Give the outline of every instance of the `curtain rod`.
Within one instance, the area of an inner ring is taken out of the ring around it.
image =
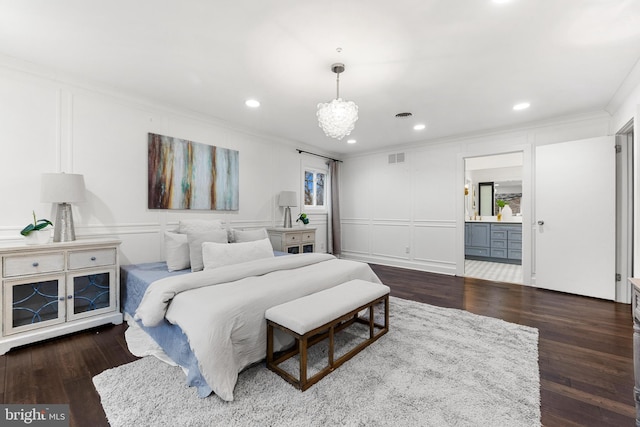
[[[297,149],[298,153],[304,153],[320,157],[330,160],[338,162],[344,162],[341,160],[336,159],[310,152],[299,149]]]

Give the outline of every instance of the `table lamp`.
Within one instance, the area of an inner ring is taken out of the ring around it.
[[[41,202],[57,203],[57,208],[54,226],[54,242],[63,242],[76,240],[72,212],[71,203],[81,202],[85,200],[85,187],[83,175],[78,174],[56,173],[46,173],[42,174],[41,197]]]
[[[285,207],[285,212],[283,228],[292,228],[291,214],[290,207],[293,206],[297,206],[297,193],[294,191],[282,191],[279,195],[279,207]]]

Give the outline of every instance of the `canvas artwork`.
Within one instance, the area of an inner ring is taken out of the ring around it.
[[[156,134],[148,133],[148,208],[154,209],[239,210],[239,155],[238,151]]]

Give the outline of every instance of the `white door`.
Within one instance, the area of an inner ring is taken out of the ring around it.
[[[537,230],[534,234],[535,243],[535,283],[537,287],[605,299],[614,300],[616,287],[615,272],[615,137],[600,137],[589,139],[541,146],[536,148],[535,165],[535,226]]]

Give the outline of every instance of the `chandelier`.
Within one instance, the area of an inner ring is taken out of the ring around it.
[[[319,125],[327,136],[341,140],[344,136],[349,135],[354,128],[354,124],[358,119],[358,107],[354,102],[342,100],[339,94],[339,74],[345,70],[344,64],[340,63],[336,63],[331,66],[331,70],[337,74],[337,94],[335,99],[328,103],[319,103],[317,107],[318,109],[317,114]]]

